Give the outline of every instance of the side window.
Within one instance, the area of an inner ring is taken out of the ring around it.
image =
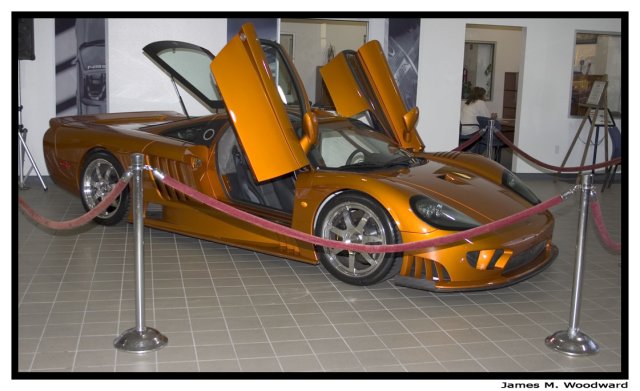
[[[220,178],[226,189],[231,199],[235,200],[252,202],[251,198],[240,191],[242,186],[240,177],[242,173],[238,174],[238,169],[244,165],[240,162],[243,160],[235,134],[232,130],[227,129],[218,142],[217,151],[217,161]],[[256,198],[253,202],[257,202]]]
[[[394,137],[390,125],[383,114],[383,111],[370,84],[360,63],[357,59],[356,53],[353,51],[346,51],[345,56],[355,80],[361,90],[369,99],[371,105],[371,109],[357,115],[355,119],[360,120],[366,123],[376,130],[383,132],[393,139]]]

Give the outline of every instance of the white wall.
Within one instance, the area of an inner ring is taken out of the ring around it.
[[[560,165],[580,124],[580,118],[569,118],[572,68],[576,30],[604,32],[621,32],[621,24],[619,19],[421,19],[420,59],[417,104],[421,111],[418,129],[429,151],[450,150],[458,144],[459,111],[462,67],[466,24],[477,24],[519,26],[524,28],[524,56],[520,71],[516,139],[516,143],[519,147],[540,160],[553,165]],[[537,168],[518,158],[514,160],[513,171],[525,173],[540,172]],[[566,166],[579,165],[583,149],[583,145],[575,147]],[[619,124],[623,133],[625,124]]]
[[[323,25],[319,23],[280,22],[280,34],[291,34],[294,36],[293,45],[293,53],[292,57],[306,90],[308,99],[315,103],[316,67],[320,64],[326,64],[326,48],[323,42],[319,39]]]
[[[418,76],[418,87],[416,103],[420,111],[420,117],[417,125],[418,131],[424,143],[426,151],[438,151],[451,150],[458,145],[463,62],[466,21],[458,19],[422,19],[420,29],[420,44]]]
[[[421,20],[420,62],[417,101],[421,114],[418,129],[429,151],[453,149],[458,143],[458,134],[461,76],[466,24],[477,24],[523,26],[523,45],[524,57],[520,71],[519,106],[516,143],[530,154],[550,164],[560,165],[581,120],[568,116],[575,34],[576,30],[603,32],[621,32],[620,20],[611,19],[436,19]],[[172,39],[189,41],[208,48],[216,54],[226,42],[226,19],[109,19],[107,23],[108,35],[108,67],[109,87],[108,102],[110,111],[167,110],[181,110],[172,85],[153,63],[142,54],[142,47],[153,40]],[[55,115],[54,19],[35,19],[34,24],[36,61],[21,61],[22,99],[24,107],[23,123],[29,129],[28,144],[41,171],[47,174],[42,155],[42,137],[48,126],[48,120]],[[379,39],[386,48],[386,19],[369,19],[369,39]],[[206,112],[186,94],[182,94],[190,114],[200,114]],[[517,158],[513,169],[517,172],[539,172],[536,168]],[[567,165],[578,165],[582,147],[578,152],[574,151]],[[625,124],[619,124],[623,133]]]
[[[20,71],[21,97],[23,107],[22,120],[24,127],[28,129],[27,138],[27,144],[42,175],[48,175],[42,150],[42,139],[51,118],[56,116],[55,71],[54,19],[35,19],[34,24],[34,43],[35,61],[19,61]],[[32,166],[25,156],[25,173]],[[30,174],[35,176],[35,171]]]
[[[170,40],[186,41],[209,49],[213,54],[217,54],[227,42],[227,30],[226,19],[130,19],[109,19],[107,24],[108,62],[108,103],[110,112],[156,110],[172,110],[183,112],[174,88],[167,75],[142,52],[142,48],[153,41]],[[203,115],[209,113],[207,109],[188,93],[181,89],[180,93],[184,101],[189,115]]]
[[[387,35],[388,25],[388,20],[383,18],[372,18],[367,20],[369,21],[368,28],[368,40],[378,40],[382,45],[386,52],[388,45],[388,39]]]

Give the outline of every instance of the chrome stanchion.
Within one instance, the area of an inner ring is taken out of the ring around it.
[[[165,346],[168,342],[168,338],[156,330],[145,326],[144,287],[144,252],[143,229],[143,204],[142,173],[144,165],[144,155],[137,153],[132,155],[132,164],[131,169],[133,176],[133,187],[132,191],[133,195],[133,219],[135,238],[135,273],[136,295],[135,305],[136,321],[136,326],[123,332],[119,337],[114,340],[114,347],[127,352],[140,353],[157,350]]]
[[[570,324],[568,329],[559,331],[546,338],[545,342],[548,347],[552,349],[571,356],[586,355],[591,355],[596,354],[599,350],[598,345],[588,336],[579,330],[579,325],[581,294],[584,260],[586,231],[589,205],[589,198],[591,197],[593,176],[590,174],[581,174],[581,196],[578,235],[576,249],[576,259],[574,269],[574,276],[571,305]]]
[[[491,160],[493,160],[493,146],[494,128],[495,122],[492,118],[489,121],[489,127],[487,131],[488,132],[487,137],[487,146],[486,157]]]

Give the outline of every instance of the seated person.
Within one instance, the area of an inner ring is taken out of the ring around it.
[[[485,101],[486,89],[479,87],[474,87],[471,92],[468,98],[461,106],[460,124],[461,122],[460,137],[468,136],[476,132],[481,128],[477,119],[477,117],[485,117],[494,119],[497,117],[496,113],[490,113]]]
[[[467,138],[479,130],[488,126],[488,120],[497,118],[497,113],[490,113],[485,101],[486,97],[486,89],[479,87],[474,87],[466,101],[462,102],[460,120],[461,124],[460,129],[460,136],[461,140]],[[486,151],[488,133],[484,133],[482,140],[469,149],[470,152],[482,154]],[[495,120],[493,128],[500,129],[500,123]],[[493,144],[495,146],[502,143],[494,137]]]

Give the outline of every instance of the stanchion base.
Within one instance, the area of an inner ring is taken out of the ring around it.
[[[599,346],[587,335],[579,331],[572,333],[568,330],[562,330],[564,331],[559,331],[546,338],[545,343],[548,347],[552,349],[570,356],[593,355],[599,352]]]
[[[161,349],[168,343],[168,338],[158,331],[147,326],[142,332],[138,331],[135,327],[127,330],[114,340],[114,347],[120,350],[133,353],[144,353]]]

